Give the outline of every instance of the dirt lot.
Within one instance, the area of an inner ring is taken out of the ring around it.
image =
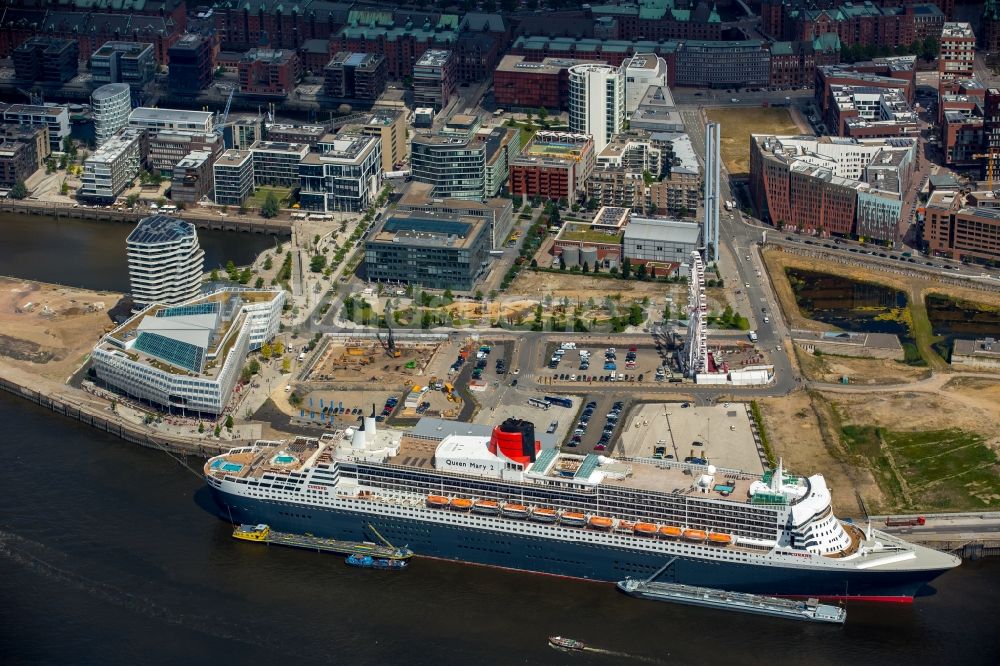
[[[14,369],[42,376],[62,383],[78,368],[99,338],[112,324],[107,312],[119,301],[122,295],[109,292],[96,292],[0,277],[0,353],[3,363]]]
[[[842,458],[838,441],[826,422],[822,427],[817,411],[817,406],[821,415],[825,406],[820,399],[815,407],[814,400],[806,392],[798,391],[786,396],[759,400],[774,454],[782,460],[786,468],[795,473],[808,476],[819,472],[824,476],[832,492],[834,509],[840,517],[861,516],[863,512],[854,491],[858,491],[868,501],[872,499],[882,502],[882,495],[870,472],[847,463]]]
[[[915,384],[912,390],[891,392],[867,391],[808,393],[799,391],[785,397],[761,400],[766,424],[775,454],[782,457],[789,468],[800,474],[823,473],[833,490],[835,508],[845,516],[858,516],[860,509],[854,490],[863,497],[870,513],[894,512],[905,508],[900,498],[887,497],[875,480],[872,470],[861,461],[850,456],[842,440],[840,428],[845,425],[874,426],[898,433],[917,433],[949,429],[977,435],[994,451],[1000,450],[1000,381],[982,378],[938,376]],[[949,508],[955,510],[978,506],[972,496],[976,490],[966,488],[965,481],[960,474],[944,481],[947,490],[936,489],[939,494],[957,496]],[[922,497],[912,497],[914,505],[920,505]]]
[[[349,383],[368,382],[395,388],[410,383],[421,384],[425,375],[425,371],[435,352],[438,345],[420,345],[400,344],[396,347],[401,353],[400,358],[389,358],[381,346],[377,341],[364,341],[356,344],[331,344],[325,349],[321,358],[314,366],[307,379],[310,382],[328,382]]]
[[[858,358],[825,354],[821,356],[816,356],[803,350],[796,345],[795,350],[800,369],[809,380],[838,384],[843,376],[848,376],[852,384],[866,385],[897,384],[924,379],[930,376],[930,371],[925,368],[911,366],[889,359],[880,359]]]
[[[746,176],[749,172],[749,138],[751,134],[797,135],[801,131],[785,107],[733,107],[731,108],[714,108],[706,109],[706,115],[710,121],[721,123],[722,138],[721,155],[726,168],[732,176]]]

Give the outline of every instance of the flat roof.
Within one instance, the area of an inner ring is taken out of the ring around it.
[[[633,215],[624,231],[624,240],[652,240],[668,242],[676,242],[693,245],[697,245],[701,236],[701,223],[665,218],[650,218]]]
[[[150,121],[161,122],[165,121],[201,124],[211,126],[211,120],[214,114],[206,111],[192,111],[179,109],[139,107],[131,111],[129,122],[136,121],[143,122]]]

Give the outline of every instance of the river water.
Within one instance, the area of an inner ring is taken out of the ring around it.
[[[116,222],[106,222],[4,213],[0,218],[0,274],[91,289],[127,292],[129,288],[125,239],[135,225]],[[275,237],[266,235],[198,229],[199,243],[205,251],[206,271],[223,265],[230,259],[239,265],[248,263],[262,251],[275,246]]]
[[[338,557],[235,541],[227,524],[218,517],[200,478],[163,453],[136,447],[0,393],[0,423],[5,423],[0,480],[0,651],[5,663],[236,663],[240,660],[364,665],[623,664],[761,663],[765,658],[785,664],[996,664],[1000,655],[994,610],[1000,590],[1000,561],[968,562],[936,581],[936,593],[909,606],[850,604],[845,627],[829,627],[636,600],[618,593],[612,586],[417,559],[405,573],[348,569]],[[610,653],[562,654],[546,646],[547,635],[573,636]]]

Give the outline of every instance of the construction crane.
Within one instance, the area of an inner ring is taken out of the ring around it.
[[[216,126],[216,133],[221,136],[224,131],[224,126],[227,122],[233,98],[236,89],[235,87],[230,90],[224,110],[224,111]]]
[[[986,170],[989,190],[993,192],[994,169],[995,159],[1000,156],[1000,150],[990,146],[987,153],[972,155],[973,159],[986,159]]]
[[[401,352],[397,349],[391,325],[391,309],[387,303],[384,313],[384,315],[388,332],[386,340],[383,340],[380,334],[376,331],[376,337],[389,357],[394,358],[400,358]]]

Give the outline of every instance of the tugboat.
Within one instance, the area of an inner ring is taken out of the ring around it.
[[[402,560],[383,558],[375,558],[369,555],[360,556],[356,555],[349,555],[345,561],[347,565],[363,568],[368,568],[394,570],[400,570],[405,569],[408,565],[407,560]]]
[[[558,636],[550,636],[548,639],[550,646],[556,649],[567,651],[582,651],[587,648],[583,642],[574,639]]]

